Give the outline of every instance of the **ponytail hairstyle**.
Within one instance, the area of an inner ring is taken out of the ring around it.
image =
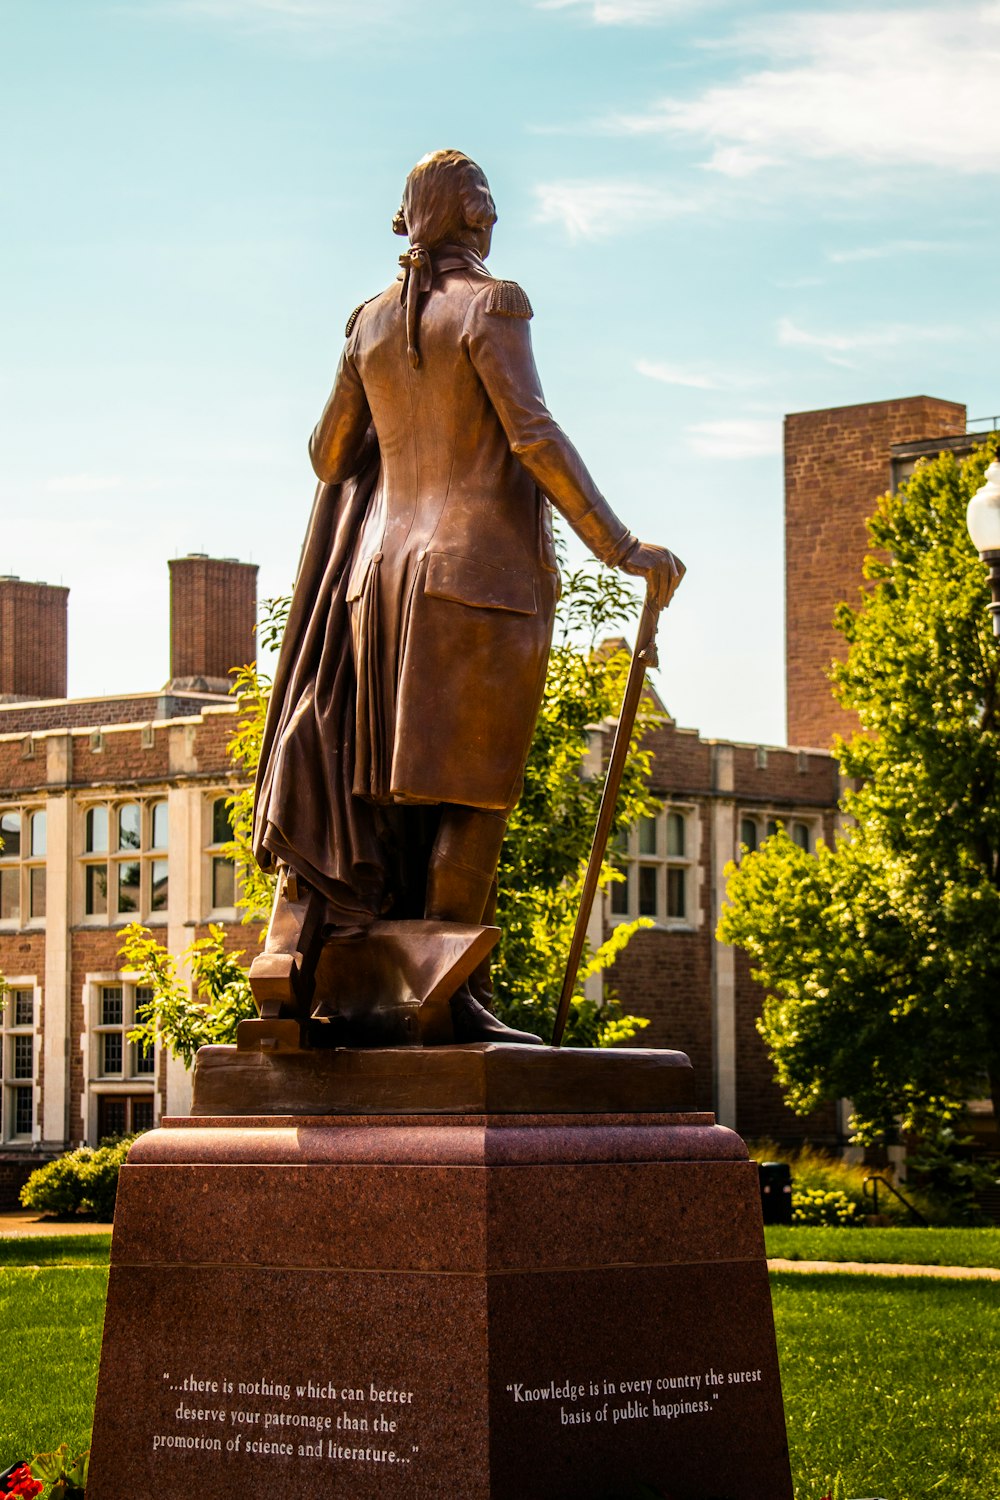
[[[450,149],[429,153],[418,162],[407,177],[401,206],[394,217],[392,226],[395,233],[408,236],[411,243],[431,250],[442,243],[460,241],[465,231],[485,229],[496,222],[497,214],[487,180],[481,168],[463,153]]]

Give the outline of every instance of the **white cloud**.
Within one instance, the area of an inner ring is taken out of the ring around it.
[[[774,455],[781,451],[781,427],[778,418],[734,418],[696,423],[687,428],[691,450],[702,456],[734,460]]]
[[[537,8],[541,10],[567,10],[588,12],[590,20],[597,25],[641,24],[658,21],[691,10],[699,0],[537,0]]]
[[[746,390],[767,381],[758,374],[681,366],[668,361],[640,358],[635,361],[635,371],[647,378],[664,384],[700,390]]]
[[[955,242],[908,239],[895,239],[881,244],[827,252],[826,257],[828,261],[838,264],[862,262],[892,258],[901,255],[915,254],[954,253],[960,250],[961,246]]]
[[[92,494],[121,489],[124,481],[121,475],[104,475],[89,473],[79,473],[53,476],[44,483],[46,492],[52,494]]]
[[[851,368],[856,364],[849,356],[853,354],[874,354],[893,351],[905,345],[930,341],[941,341],[958,338],[958,331],[952,327],[923,325],[894,324],[850,332],[811,332],[801,327],[787,316],[778,320],[777,341],[781,347],[812,350],[821,353],[829,362]]]
[[[603,238],[640,224],[659,222],[693,212],[698,206],[696,202],[655,186],[634,182],[566,180],[536,185],[534,192],[537,201],[536,222],[561,224],[571,238]]]
[[[780,159],[775,155],[753,149],[744,145],[717,146],[710,162],[705,165],[724,176],[735,178],[746,178],[752,176],[765,167],[778,165]]]
[[[691,99],[667,97],[645,113],[607,122],[610,127],[629,134],[664,134],[689,137],[709,150],[704,166],[729,177],[747,177],[767,166],[844,161],[876,167],[934,167],[964,173],[994,174],[1000,164],[1000,109],[997,105],[1000,70],[1000,6],[954,0],[950,6],[786,14],[738,32],[734,42],[745,51],[765,56],[767,65],[732,82],[717,84]]]
[[[640,358],[634,365],[638,373],[656,381],[667,384],[705,390],[719,389],[722,382],[718,377],[701,372],[690,370],[662,361],[654,361]]]

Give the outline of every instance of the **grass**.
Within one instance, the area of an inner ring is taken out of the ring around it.
[[[943,1228],[933,1227],[833,1228],[771,1225],[765,1227],[765,1240],[768,1257],[792,1260],[821,1260],[1000,1268],[1000,1228]]]
[[[29,1458],[37,1451],[49,1451],[66,1441],[73,1453],[89,1447],[108,1273],[105,1266],[55,1264],[43,1267],[7,1264],[0,1273],[0,1324],[4,1355],[0,1372],[0,1471],[18,1458]],[[38,1251],[44,1243],[37,1239],[25,1242]]]
[[[32,1266],[107,1265],[109,1260],[111,1234],[107,1232],[84,1235],[48,1236],[26,1236],[15,1238],[0,1239],[0,1266]]]
[[[786,1273],[771,1278],[797,1500],[821,1500],[841,1473],[845,1496],[883,1496],[890,1500],[996,1500],[1000,1492],[1000,1408],[996,1395],[996,1373],[1000,1360],[1000,1284]]]

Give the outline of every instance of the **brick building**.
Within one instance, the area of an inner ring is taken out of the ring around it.
[[[66,590],[10,579],[0,581],[0,967],[8,986],[0,1039],[0,1201],[10,1199],[32,1165],[66,1145],[152,1125],[165,1110],[185,1112],[189,1095],[188,1075],[164,1055],[143,1053],[126,1039],[142,994],[122,971],[118,953],[121,926],[135,919],[148,924],[177,955],[214,920],[226,926],[234,943],[249,946],[254,940],[238,923],[232,865],[220,852],[230,836],[226,800],[235,782],[225,749],[234,727],[235,705],[226,695],[228,664],[253,657],[257,567],[193,556],[170,563],[172,597],[171,678],[160,692],[88,699],[66,698]]]
[[[66,698],[66,590],[0,578],[0,970],[9,983],[0,1039],[0,1200],[10,1195],[32,1165],[70,1143],[147,1125],[189,1106],[189,1075],[162,1055],[141,1055],[125,1038],[141,995],[119,965],[119,928],[137,918],[159,932],[176,955],[216,920],[236,947],[252,948],[256,935],[237,924],[232,866],[219,853],[228,836],[225,801],[234,783],[226,752],[236,708],[226,694],[227,667],[252,655],[256,568],[196,555],[171,561],[171,677],[159,692],[90,699]],[[699,1103],[748,1136],[843,1141],[843,1110],[832,1107],[804,1122],[785,1110],[755,1024],[762,999],[743,957],[713,939],[729,861],[767,837],[779,821],[806,847],[833,836],[838,796],[837,768],[826,749],[834,729],[845,728],[824,676],[839,643],[829,624],[837,601],[856,596],[866,544],[864,525],[878,495],[925,453],[971,447],[962,405],[923,397],[789,416],[786,420],[786,561],[789,749],[709,740],[669,722],[653,733],[653,785],[664,811],[633,829],[617,857],[628,878],[607,895],[591,926],[594,939],[617,921],[646,914],[655,925],[636,936],[608,978],[627,1009],[649,1018],[641,1043],[686,1049],[695,1064]],[[593,758],[601,756],[606,728],[594,732]]]
[[[912,469],[916,456],[948,446],[967,452],[972,440],[966,434],[966,408],[958,403],[923,396],[787,415],[784,423],[787,737],[789,744],[827,748],[835,733],[850,734],[853,720],[831,696],[827,674],[831,661],[843,655],[843,640],[833,627],[834,611],[841,601],[855,602],[862,582],[861,567],[867,548],[866,522],[874,511],[876,498]]]
[[[763,1043],[755,1028],[762,996],[742,955],[713,938],[725,892],[725,867],[744,847],[755,848],[782,823],[796,842],[809,849],[833,836],[839,790],[837,765],[827,753],[703,739],[697,732],[668,723],[652,732],[647,742],[653,753],[652,789],[663,802],[663,811],[632,829],[617,859],[627,878],[604,896],[603,933],[616,921],[644,915],[653,918],[654,928],[638,932],[607,977],[626,1009],[650,1020],[637,1041],[643,1045],[673,1047],[686,1051],[694,1063],[698,1104],[747,1136],[821,1140],[832,1145],[843,1139],[843,1120],[833,1107],[804,1122],[784,1107]],[[591,937],[600,937],[595,921]]]

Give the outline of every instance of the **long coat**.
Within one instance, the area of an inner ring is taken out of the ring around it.
[[[370,423],[376,431],[383,471],[348,584],[359,685],[354,792],[381,800],[454,803],[506,811],[516,802],[542,690],[559,582],[546,492],[602,556],[612,555],[627,534],[602,500],[578,456],[545,407],[531,350],[528,301],[515,285],[493,281],[477,257],[439,271],[420,309],[419,367],[410,365],[399,287],[391,287],[360,309],[346,344],[332,395],[313,436],[311,452],[318,477],[331,482],[353,472]]]
[[[284,655],[300,651],[303,632],[321,630],[308,611],[325,610],[323,650],[344,652],[343,625],[347,619],[354,681],[353,726],[346,723],[343,695],[336,702],[342,730],[330,734],[325,753],[351,751],[350,784],[355,800],[375,805],[449,803],[506,811],[516,803],[543,687],[558,585],[549,506],[551,500],[599,558],[617,562],[633,539],[596,489],[581,460],[545,407],[531,349],[528,299],[515,283],[495,281],[475,254],[459,246],[435,254],[433,282],[420,303],[418,367],[408,358],[405,310],[397,282],[353,314],[333,390],[311,440],[310,453],[322,487],[317,509],[366,508],[352,547],[325,591],[305,582],[313,603],[301,607]],[[317,830],[312,851],[297,848],[309,835],[305,820],[281,810],[301,776],[316,780],[291,742],[305,731],[313,755],[323,727],[312,703],[304,710],[286,701],[274,705],[258,793],[259,853],[288,859],[307,876],[331,870],[331,839]],[[323,568],[314,555],[332,529],[314,516],[302,566],[317,577]],[[274,691],[288,694],[295,674],[280,663]],[[327,773],[328,795],[344,791],[344,764],[337,774]],[[274,762],[284,758],[298,775],[276,775]],[[343,526],[332,530],[344,546]]]

